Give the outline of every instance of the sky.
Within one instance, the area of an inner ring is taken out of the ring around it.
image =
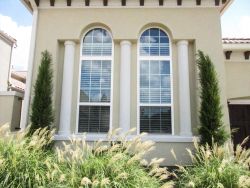
[[[13,69],[18,70],[27,70],[29,51],[30,40],[32,27],[32,16],[30,12],[25,8],[19,0],[0,0],[0,29],[11,36],[17,40],[17,47],[13,50],[12,59],[12,63]],[[250,38],[250,0],[234,0],[233,4],[229,8],[221,17],[222,35],[224,37],[233,37]]]

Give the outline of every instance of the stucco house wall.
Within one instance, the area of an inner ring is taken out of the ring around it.
[[[250,73],[249,75],[250,69],[250,58],[246,58],[244,54],[250,51],[250,40],[248,39],[224,39],[223,42],[223,46],[224,52],[230,51],[231,52],[229,60],[225,58],[226,75],[227,91],[227,97],[230,101],[230,99],[241,98],[250,98]]]
[[[173,99],[174,119],[173,123],[174,135],[162,135],[165,139],[157,139],[157,135],[152,139],[157,142],[155,151],[151,155],[155,157],[166,157],[169,159],[162,165],[172,165],[176,164],[169,150],[173,147],[180,162],[187,163],[189,160],[184,151],[186,147],[192,148],[192,136],[180,136],[180,109],[181,105],[179,101],[179,77],[178,50],[177,43],[182,40],[188,41],[188,58],[190,90],[191,121],[193,137],[197,135],[199,100],[198,81],[197,68],[195,64],[195,54],[198,49],[203,51],[210,56],[215,66],[219,78],[221,102],[223,109],[223,119],[229,131],[229,123],[226,92],[226,73],[221,38],[221,26],[220,19],[222,6],[215,6],[214,1],[206,0],[202,7],[196,6],[195,1],[183,1],[183,6],[176,6],[176,1],[172,1],[168,6],[157,8],[149,4],[154,1],[145,1],[148,7],[141,7],[131,1],[126,2],[132,6],[122,8],[115,4],[116,1],[110,1],[110,7],[100,7],[98,1],[90,1],[98,4],[89,7],[81,8],[78,1],[72,1],[71,7],[67,7],[61,2],[56,3],[55,7],[51,7],[47,1],[41,1],[35,13],[37,18],[34,42],[34,57],[31,81],[31,85],[34,85],[36,79],[41,57],[41,52],[47,49],[52,55],[53,59],[54,81],[54,92],[53,97],[55,109],[55,122],[57,129],[59,128],[64,60],[65,51],[64,42],[69,40],[76,42],[73,66],[73,81],[72,92],[71,118],[70,125],[71,133],[77,133],[77,112],[79,85],[80,51],[82,39],[85,33],[94,27],[103,27],[111,33],[114,44],[113,91],[112,128],[119,128],[120,92],[120,83],[121,49],[120,42],[126,40],[132,43],[131,50],[130,115],[130,128],[137,127],[137,82],[138,40],[142,32],[146,29],[153,27],[158,27],[165,31],[169,36],[171,43],[171,50],[173,82]],[[64,140],[67,138],[58,136],[57,140]],[[33,90],[31,93],[31,101],[33,96]]]

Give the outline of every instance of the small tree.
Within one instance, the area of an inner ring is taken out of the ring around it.
[[[200,95],[201,101],[200,116],[199,114],[200,123],[201,125],[199,129],[199,133],[201,137],[200,144],[204,145],[207,143],[211,146],[213,142],[219,145],[224,144],[228,137],[228,133],[225,130],[222,120],[223,115],[222,110],[220,103],[220,99],[218,82],[217,77],[214,66],[210,59],[208,55],[204,55],[203,51],[198,51],[197,63],[199,70],[199,74],[201,91]]]
[[[40,63],[37,79],[34,88],[34,96],[32,104],[31,121],[30,133],[33,133],[36,129],[41,128],[47,127],[49,130],[54,120],[53,110],[52,105],[52,94],[53,86],[52,84],[53,74],[51,66],[52,62],[51,54],[46,50],[42,53],[41,65]]]

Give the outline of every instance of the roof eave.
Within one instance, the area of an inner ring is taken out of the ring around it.
[[[27,9],[32,15],[33,12],[33,8],[29,0],[20,0],[21,2]]]
[[[234,1],[235,0],[228,0],[223,6],[220,12],[222,17],[222,15],[223,15],[230,6]]]

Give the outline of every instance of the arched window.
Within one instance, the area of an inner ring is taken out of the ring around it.
[[[139,68],[139,103],[138,107],[139,113],[139,118],[140,132],[154,133],[159,134],[165,133],[170,134],[172,133],[172,100],[171,73],[172,75],[171,68],[170,44],[168,35],[162,30],[158,28],[150,28],[143,32],[140,37],[139,46],[139,56],[138,61],[139,65],[138,70]]]
[[[111,87],[112,89],[112,72],[113,50],[113,44],[112,39],[109,33],[105,30],[101,28],[96,28],[89,31],[84,37],[82,42],[80,78],[80,89],[78,123],[78,132],[99,133],[105,133],[109,131],[110,125],[110,121],[112,94]]]

